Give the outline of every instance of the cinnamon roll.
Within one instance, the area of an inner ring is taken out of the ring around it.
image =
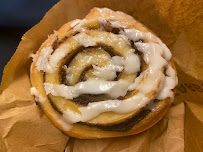
[[[177,84],[177,74],[172,59],[171,52],[159,38],[143,25],[125,13],[120,12],[116,12],[106,8],[93,8],[83,21],[78,19],[67,23],[61,27],[58,31],[51,35],[42,45],[35,55],[30,70],[30,76],[32,85],[31,94],[34,95],[37,103],[52,122],[66,134],[78,138],[103,138],[125,136],[139,133],[147,129],[156,123],[162,118],[169,108],[174,98],[175,88]]]

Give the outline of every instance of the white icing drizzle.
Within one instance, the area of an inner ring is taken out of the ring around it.
[[[116,76],[116,72],[120,72],[124,69],[127,74],[134,74],[140,71],[140,60],[138,56],[131,51],[129,51],[129,53],[126,57],[126,59],[123,59],[123,57],[117,56],[112,57],[112,61],[108,65],[104,67],[100,67],[93,65],[94,70],[93,73],[96,76],[100,78],[102,78],[106,80],[111,80],[115,78]],[[132,50],[134,51],[133,48]]]
[[[82,19],[84,20],[80,20],[80,22],[76,21],[78,22],[76,26],[74,26],[73,31],[74,32],[78,31],[79,32],[84,32],[86,30],[84,28],[80,28],[86,23],[86,19]],[[79,23],[79,24],[78,25],[78,23]]]
[[[121,22],[115,21],[108,21],[110,22],[112,27],[117,28],[122,28],[120,27],[125,28],[126,28],[126,26],[121,24],[119,23]]]
[[[126,59],[125,59],[123,64],[125,68],[124,68],[126,73],[128,74],[132,74],[136,73],[140,71],[140,61],[139,56],[135,54],[130,52],[127,56]],[[134,52],[134,51],[132,48],[133,52]]]
[[[109,100],[92,103],[89,103],[87,107],[80,107],[79,110],[81,113],[81,121],[86,121],[90,120],[95,117],[99,115],[101,113],[111,111],[119,113],[127,113],[133,111],[136,109],[141,108],[147,105],[149,99],[144,95],[140,93],[137,94],[131,98],[124,100]],[[140,102],[137,102],[138,101]]]
[[[135,42],[143,38],[145,38],[145,36],[146,34],[138,30],[134,29],[124,29],[124,31],[120,31],[119,33],[126,36],[127,37],[131,40],[133,40]]]
[[[121,72],[123,68],[122,66],[120,67],[119,65],[119,67],[111,65],[112,66],[100,67],[93,65],[93,70],[94,68],[93,74],[99,78],[106,80],[111,80],[115,78],[116,76],[116,72],[118,72],[116,71]]]
[[[67,54],[73,49],[75,49],[70,47],[72,46],[68,43],[65,45],[66,49],[64,52],[64,47],[59,47],[56,52],[55,50],[52,55],[48,56],[49,58],[48,62],[47,60],[48,64],[48,67],[50,67],[50,70],[48,70],[45,72],[52,73],[57,69],[58,65],[57,65],[60,60],[66,56],[66,54]]]
[[[86,47],[91,46],[95,46],[97,41],[96,39],[93,39],[85,33],[80,33],[82,34],[77,35],[74,37],[82,46]]]
[[[174,95],[173,91],[172,91],[178,83],[178,80],[176,74],[174,70],[171,66],[168,65],[166,68],[166,72],[165,81],[162,89],[157,97],[157,99],[162,100],[167,99],[165,98],[170,97],[171,101],[173,101]]]
[[[101,25],[103,26],[101,27],[108,25],[107,24],[107,22],[106,18],[102,17],[99,17],[97,20],[97,22]],[[102,28],[102,29],[103,29],[104,28]]]
[[[123,58],[119,56],[115,56],[111,58],[113,59],[107,63],[109,63],[107,66],[103,67],[99,67],[95,65],[93,65],[93,70],[94,68],[93,74],[99,78],[106,80],[111,80],[115,78],[116,78],[116,72],[121,72],[123,69]]]
[[[104,17],[99,17],[97,20],[98,23],[105,27],[107,26],[108,22],[111,24],[111,27],[118,28],[126,28],[126,26],[122,24],[119,23],[121,22],[115,21],[108,21],[107,23],[107,19]]]
[[[66,74],[66,81],[71,81],[72,82],[74,76],[72,72],[71,74],[72,67],[70,67],[68,68],[65,64],[62,68],[65,70]]]
[[[35,101],[42,102],[43,102],[47,99],[43,97],[39,94],[39,93],[37,89],[35,87],[31,87],[33,88],[30,88],[30,91],[31,95],[35,96]]]
[[[59,84],[44,83],[44,87],[46,92],[46,94],[50,94],[50,93],[55,96],[59,96],[64,97],[68,99],[72,99],[78,97],[82,94],[96,94],[94,95],[101,94],[106,94],[110,96],[111,98],[115,99],[119,97],[120,96],[124,96],[127,92],[128,86],[130,85],[128,81],[120,79],[119,81],[109,81],[94,79],[89,79],[88,81],[82,82],[77,83],[75,86],[67,86],[63,84],[57,85]]]
[[[42,71],[50,73],[53,72],[53,69],[51,65],[50,64],[49,59],[51,56],[51,52],[52,54],[53,50],[51,46],[47,47],[46,47],[42,49],[36,63],[37,70],[40,70],[38,71],[42,70]]]
[[[126,36],[127,37],[131,40],[135,41],[135,42],[141,39],[144,39],[150,42],[157,43],[162,47],[164,51],[163,52],[164,57],[166,61],[169,61],[171,59],[172,55],[170,51],[165,44],[163,44],[161,40],[157,37],[150,33],[151,32],[145,33],[135,29],[124,29],[124,31],[120,31],[119,33]]]
[[[150,66],[148,67],[154,71],[151,71],[151,72],[155,71],[159,71],[163,69],[162,68],[168,64],[166,60],[161,56],[163,54],[163,50],[158,44],[152,43],[146,43],[136,42],[135,45],[138,49],[138,50],[144,54],[144,58],[143,58],[146,63],[147,64]]]
[[[102,17],[98,18],[98,22],[101,26],[102,31],[110,23],[112,27],[119,28],[119,29],[124,28],[124,30],[121,30],[117,36],[111,35],[110,40],[117,42],[117,46],[122,49],[126,43],[130,44],[129,40],[132,40],[139,51],[143,53],[144,57],[144,60],[149,67],[139,75],[132,84],[125,80],[120,79],[119,81],[106,81],[115,78],[117,71],[121,71],[124,69],[126,73],[133,74],[140,71],[140,58],[134,53],[134,49],[129,50],[127,55],[125,58],[118,56],[114,56],[107,66],[103,67],[99,67],[93,64],[93,74],[97,76],[97,79],[89,79],[84,82],[80,82],[73,86],[68,86],[61,84],[44,83],[46,94],[51,94],[55,96],[60,96],[68,99],[72,99],[81,95],[82,94],[106,94],[113,98],[112,100],[108,100],[97,102],[89,103],[88,106],[79,108],[81,115],[72,112],[68,110],[63,114],[63,118],[70,124],[81,121],[88,121],[104,112],[111,111],[118,113],[127,113],[146,106],[153,99],[149,97],[145,97],[147,93],[153,92],[155,88],[159,87],[159,89],[155,96],[156,99],[163,100],[169,97],[172,102],[174,94],[172,89],[174,89],[178,82],[175,70],[167,63],[171,58],[171,51],[163,44],[159,38],[150,33],[145,33],[135,29],[126,29],[126,26],[117,21],[107,21],[106,18]],[[71,50],[68,44],[66,44],[66,51],[63,51],[63,48],[59,49],[52,54],[53,50],[49,47],[43,49],[40,53],[40,55],[36,64],[38,70],[42,70],[45,72],[53,72],[59,60],[63,58]],[[77,42],[85,47],[96,45],[98,41],[101,42],[105,42],[105,36],[92,39],[92,38],[85,33],[83,33],[86,29],[80,27],[85,24],[86,20],[77,20],[69,26],[74,27],[73,32],[77,31],[82,32],[74,37]],[[139,92],[134,96],[124,100],[115,99],[121,96],[125,96],[128,90],[132,90],[135,89]],[[141,39],[145,40],[145,43],[137,42]],[[166,75],[163,74],[164,67],[166,67]],[[35,94],[36,90],[32,88],[32,93]],[[105,11],[105,9],[99,9],[99,11]],[[67,67],[64,68],[68,71]]]
[[[123,66],[124,60],[123,62],[123,57],[117,56],[113,56],[112,59],[113,64],[119,66]],[[120,70],[119,72],[121,72]]]

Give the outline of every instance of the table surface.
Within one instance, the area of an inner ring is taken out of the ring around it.
[[[8,62],[12,56],[15,52],[18,45],[24,33],[40,21],[48,10],[55,4],[60,0],[29,0],[10,0],[8,1],[0,1],[0,54],[0,80],[1,80],[3,72],[4,67]]]
[[[30,28],[26,27],[0,27],[0,48],[1,46],[0,53],[0,79],[2,76],[4,67],[10,59],[14,53],[21,39],[21,38],[25,32]]]

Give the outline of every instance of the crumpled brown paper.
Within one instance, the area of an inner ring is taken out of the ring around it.
[[[203,6],[200,0],[169,0],[165,1],[157,0],[124,0],[62,0],[52,8],[45,16],[41,22],[25,33],[14,55],[5,67],[0,89],[0,152],[52,152],[60,152],[64,151],[69,152],[152,152],[180,152],[201,151],[203,147],[203,55],[202,51],[203,45],[201,42],[203,36],[202,7]],[[29,88],[31,87],[29,76],[29,70],[31,62],[30,53],[34,53],[38,50],[40,46],[54,30],[58,30],[64,23],[77,18],[84,18],[92,7],[107,7],[116,10],[122,11],[131,15],[144,24],[160,37],[164,41],[172,52],[178,73],[179,83],[174,103],[169,111],[163,119],[150,129],[140,134],[126,137],[105,139],[89,140],[71,138],[65,135],[53,125],[51,121],[47,118],[39,107],[35,103],[34,99],[30,94]]]

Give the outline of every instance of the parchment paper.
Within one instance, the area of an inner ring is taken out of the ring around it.
[[[62,0],[48,11],[42,21],[25,33],[14,55],[5,67],[0,89],[0,152],[73,152],[163,152],[202,151],[203,147],[203,50],[202,35],[203,24],[202,20],[203,16],[203,3],[199,0],[169,0],[165,1],[159,0],[78,0]],[[51,121],[45,116],[40,108],[35,103],[34,99],[30,94],[29,88],[31,87],[29,76],[29,70],[31,62],[30,53],[34,53],[38,50],[40,46],[54,30],[58,30],[64,23],[77,18],[84,18],[92,7],[107,7],[116,10],[122,11],[131,15],[144,24],[160,37],[165,44],[169,47],[172,52],[178,73],[179,83],[175,100],[166,116],[157,124],[148,130],[139,134],[126,137],[94,140],[86,140],[71,138],[65,135],[53,125]]]

